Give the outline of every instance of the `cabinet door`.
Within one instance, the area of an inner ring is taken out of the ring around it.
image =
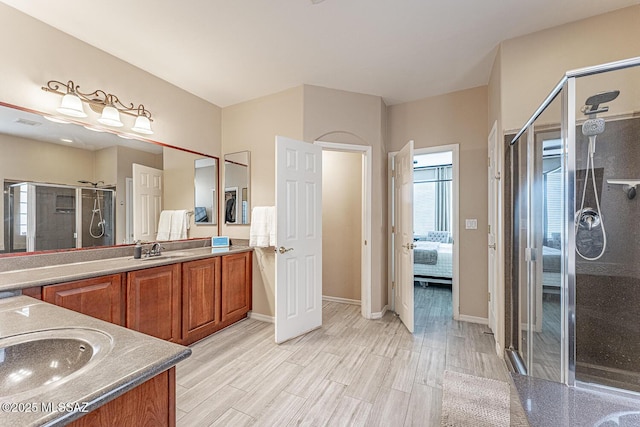
[[[124,290],[121,274],[107,276],[48,286],[43,287],[42,296],[44,301],[106,321],[119,325],[124,325]]]
[[[128,272],[127,277],[126,327],[162,339],[174,342],[180,342],[181,304],[180,279],[180,264],[175,264]]]
[[[226,255],[222,257],[221,298],[222,305],[221,321],[236,320],[244,317],[251,308],[252,264],[252,252],[237,253],[239,254]]]
[[[182,336],[183,344],[189,344],[205,337],[214,332],[220,322],[220,273],[221,257],[216,257],[182,263]]]

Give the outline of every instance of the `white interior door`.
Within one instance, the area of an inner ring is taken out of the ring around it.
[[[137,164],[133,164],[133,237],[134,241],[139,240],[148,242],[156,240],[158,222],[163,203],[162,199],[163,185],[163,171],[161,170]]]
[[[409,331],[413,334],[414,328],[414,300],[413,277],[413,167],[413,141],[409,141],[395,156],[394,165],[394,206],[395,228],[394,248],[396,277],[395,278],[395,292],[396,312]]]
[[[277,229],[275,307],[275,342],[281,343],[318,328],[322,325],[322,147],[278,136],[276,140],[276,197]]]
[[[497,335],[497,318],[496,313],[497,291],[497,285],[499,274],[499,258],[497,255],[497,242],[496,235],[498,228],[498,217],[499,213],[498,198],[501,168],[501,162],[498,155],[499,152],[497,134],[495,125],[488,139],[488,217],[488,281],[489,303],[488,301],[489,327]]]

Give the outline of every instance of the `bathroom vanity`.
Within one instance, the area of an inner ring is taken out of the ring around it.
[[[88,363],[61,379],[54,379],[52,388],[36,384],[34,390],[13,394],[3,391],[0,402],[16,404],[34,402],[66,402],[83,404],[73,410],[2,415],[11,425],[70,424],[76,426],[124,425],[125,421],[137,425],[175,425],[175,364],[189,356],[191,350],[184,347],[244,318],[251,309],[252,249],[243,246],[226,249],[204,247],[164,252],[161,256],[137,260],[129,256],[50,265],[0,272],[0,292],[19,293],[23,295],[0,299],[0,346],[33,333],[74,330],[71,334],[80,334],[81,345],[96,351]],[[109,337],[106,343],[93,345],[90,338],[96,331]],[[20,363],[24,356],[15,359]],[[48,348],[41,353],[51,353]]]
[[[126,257],[0,273],[0,290],[9,286],[5,282],[13,283],[13,287],[22,289],[23,294],[162,339],[184,345],[188,345],[246,317],[251,308],[252,249],[241,246],[222,250],[208,247],[169,252],[159,257],[138,260]]]

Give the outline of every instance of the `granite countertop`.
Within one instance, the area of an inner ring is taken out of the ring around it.
[[[35,286],[40,286],[66,282],[119,273],[211,257],[250,251],[254,249],[247,246],[232,246],[228,248],[213,248],[209,247],[171,251],[165,251],[162,256],[145,259],[135,259],[131,256],[122,257],[55,265],[50,266],[0,272],[0,292],[17,290]],[[179,254],[177,257],[171,254]]]
[[[104,354],[93,366],[80,374],[59,380],[44,391],[36,392],[25,392],[15,396],[0,396],[0,404],[2,404],[1,425],[9,426],[63,425],[84,415],[83,411],[44,412],[41,403],[62,403],[77,404],[89,411],[93,410],[170,368],[191,354],[191,349],[165,341],[59,307],[24,296],[0,299],[0,346],[4,340],[14,336],[31,332],[70,329],[92,332],[107,338],[110,345],[103,348]],[[11,404],[36,405],[38,410],[29,412],[20,410],[12,411],[7,403]]]

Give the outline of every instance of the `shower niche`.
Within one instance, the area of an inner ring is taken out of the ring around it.
[[[90,188],[27,182],[8,184],[5,190],[5,202],[9,207],[6,211],[8,230],[9,252],[26,252],[114,245],[114,190],[106,188]]]

